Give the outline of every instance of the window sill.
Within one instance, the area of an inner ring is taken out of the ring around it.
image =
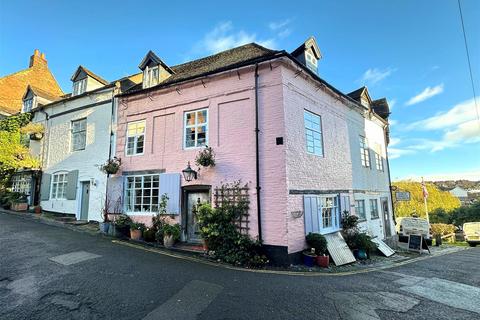
[[[126,157],[132,157],[141,156],[145,154],[143,153],[139,153],[137,154],[130,154],[132,155],[125,154]]]

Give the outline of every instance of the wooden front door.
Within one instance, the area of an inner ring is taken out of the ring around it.
[[[186,217],[187,235],[187,242],[197,243],[201,242],[201,236],[199,228],[197,221],[196,215],[199,205],[205,203],[210,203],[209,191],[187,191],[186,196]]]
[[[89,199],[90,186],[90,182],[82,182],[81,185],[82,186],[81,191],[81,205],[80,216],[80,220],[88,220]]]
[[[387,238],[391,237],[391,233],[390,218],[388,207],[388,198],[381,198],[382,208],[383,224],[384,226],[385,238]]]

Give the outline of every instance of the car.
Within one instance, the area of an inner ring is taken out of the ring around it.
[[[478,244],[480,243],[480,222],[469,222],[463,224],[463,229],[465,240],[470,246],[474,247]]]
[[[422,235],[428,245],[431,245],[432,241],[431,229],[429,224],[427,220],[422,218],[414,217],[398,217],[396,220],[396,231],[400,242],[408,242],[408,235]]]

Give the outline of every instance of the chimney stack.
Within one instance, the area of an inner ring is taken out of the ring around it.
[[[29,68],[47,68],[47,61],[44,53],[39,53],[41,52],[37,49],[35,49],[33,54],[30,58]]]

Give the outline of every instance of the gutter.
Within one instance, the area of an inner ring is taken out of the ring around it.
[[[261,190],[260,181],[260,173],[259,166],[260,168],[259,159],[259,114],[258,91],[258,81],[259,77],[258,70],[258,62],[255,65],[255,75],[254,73],[255,81],[255,128],[256,150],[256,183],[257,211],[258,233],[258,239],[261,244],[262,242],[262,233],[261,212],[261,198],[260,194]]]

